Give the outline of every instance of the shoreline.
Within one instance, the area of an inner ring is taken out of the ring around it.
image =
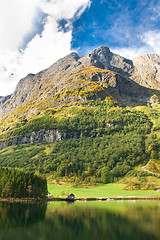
[[[138,197],[131,196],[127,197],[85,197],[77,197],[73,198],[61,197],[57,197],[42,199],[38,199],[34,198],[30,199],[26,199],[10,198],[0,198],[0,202],[46,202],[63,201],[69,202],[80,201],[117,201],[134,200],[160,200],[160,196],[148,197]]]

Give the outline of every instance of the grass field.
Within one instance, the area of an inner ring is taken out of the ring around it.
[[[153,190],[135,190],[129,191],[123,190],[125,186],[125,184],[122,184],[113,183],[109,184],[104,184],[98,185],[94,187],[87,188],[75,187],[70,187],[66,185],[60,185],[52,184],[48,184],[48,190],[54,197],[61,196],[65,196],[70,193],[72,193],[77,197],[122,197],[133,196],[137,197],[150,196],[160,196],[160,193],[157,192]]]

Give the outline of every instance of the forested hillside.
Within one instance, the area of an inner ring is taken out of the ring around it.
[[[85,183],[91,183],[100,182],[107,183],[117,181],[123,178],[126,183],[131,181],[138,184],[133,187],[158,188],[159,183],[160,165],[159,161],[160,157],[159,153],[160,147],[160,122],[159,124],[160,113],[159,102],[160,96],[158,75],[160,71],[159,62],[159,56],[151,55],[144,56],[133,61],[124,58],[111,52],[108,47],[101,46],[84,57],[79,57],[76,53],[72,53],[56,62],[51,67],[36,74],[30,74],[19,82],[14,92],[11,96],[5,97],[0,99],[0,167],[20,168],[26,171],[39,173],[58,182],[61,177],[65,181]],[[157,178],[157,182],[153,183],[153,178]],[[153,67],[149,67],[151,63]]]
[[[72,106],[64,106],[57,109],[48,109],[42,117],[34,118],[28,122],[20,124],[8,131],[6,136],[3,134],[3,138],[14,140],[24,135],[30,134],[30,132],[37,131],[41,129],[57,129],[62,134],[63,133],[64,138],[51,144],[46,143],[26,144],[8,147],[0,151],[0,165],[6,167],[17,167],[47,175],[51,175],[56,179],[60,177],[70,178],[71,181],[76,181],[77,177],[81,182],[97,182],[101,181],[105,183],[113,182],[124,176],[130,171],[140,164],[144,165],[151,159],[159,159],[160,142],[156,134],[152,133],[153,129],[153,121],[151,115],[155,120],[159,118],[158,111],[148,107],[151,110],[146,114],[138,110],[120,105],[113,101],[102,101],[88,101],[81,103],[76,103]],[[154,130],[158,131],[158,125]]]

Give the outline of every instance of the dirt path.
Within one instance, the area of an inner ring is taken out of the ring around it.
[[[146,167],[148,163],[144,166],[140,168],[144,169],[143,170],[149,173],[154,174],[153,172],[146,169]]]

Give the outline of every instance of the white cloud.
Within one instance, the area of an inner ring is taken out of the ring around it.
[[[146,44],[146,45],[152,49],[152,52],[157,54],[160,55],[160,32],[159,30],[155,30],[153,31],[149,31],[142,34],[140,36],[141,41]]]
[[[50,0],[50,2],[44,2],[44,0],[41,4],[41,7],[45,13],[46,13],[51,16],[52,16],[56,19],[60,19],[62,18],[69,19],[73,18],[76,12],[81,9],[86,10],[84,9],[90,5],[90,1],[86,0]]]
[[[129,59],[133,59],[134,58],[142,55],[145,54],[153,53],[151,48],[149,46],[137,47],[133,46],[135,47],[119,48],[115,48],[111,49],[111,51],[124,57]]]
[[[0,0],[0,37],[1,35],[0,42],[0,95],[4,95],[12,93],[16,84],[21,78],[26,76],[29,73],[35,73],[44,69],[60,58],[71,52],[72,28],[73,21],[81,15],[86,8],[90,6],[90,0],[50,0],[49,2],[45,0]],[[19,51],[18,47],[22,44],[27,33],[34,29],[33,21],[38,7],[47,15],[43,28],[42,34],[36,34],[23,50]],[[60,31],[58,27],[58,20],[66,19],[67,32],[62,30]]]
[[[145,32],[140,35],[138,35],[139,39],[139,40],[141,43],[141,47],[136,47],[136,46],[124,48],[118,48],[112,49],[113,52],[127,58],[132,59],[135,57],[142,56],[140,55],[147,54],[156,54],[160,55],[160,32],[159,30],[155,30],[153,31],[149,31]]]
[[[26,33],[28,31],[32,28],[32,19],[34,15],[39,2],[39,0],[4,0],[0,0],[0,49],[0,53],[2,53],[5,49],[14,50],[17,48],[23,39],[23,37]]]

